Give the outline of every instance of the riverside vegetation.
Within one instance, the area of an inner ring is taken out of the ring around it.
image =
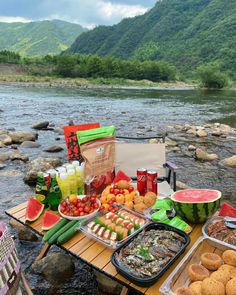
[[[158,82],[173,82],[177,85],[176,81],[180,81],[183,76],[173,65],[164,61],[150,61],[152,60],[140,61],[135,59],[123,60],[116,57],[101,57],[97,55],[84,55],[80,54],[66,55],[56,55],[54,56],[48,55],[41,57],[22,57],[17,53],[5,50],[0,52],[0,66],[9,65],[18,65],[13,71],[15,75],[4,75],[0,75],[0,80],[8,82],[55,82],[55,78],[73,78],[90,79],[89,83],[85,80],[80,80],[69,82],[73,86],[88,86],[88,84],[95,84],[139,86],[158,86]],[[200,78],[200,83],[203,87],[210,88],[216,88],[220,89],[228,85],[229,81],[227,74],[221,72],[219,65],[215,64],[203,65],[196,69],[196,77]],[[62,80],[56,82],[66,84]]]

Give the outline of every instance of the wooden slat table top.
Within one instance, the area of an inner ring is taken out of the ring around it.
[[[74,237],[63,245],[62,244],[62,248],[68,251],[73,255],[87,263],[99,271],[112,278],[118,281],[123,285],[134,290],[143,294],[152,295],[156,295],[160,294],[159,289],[162,284],[173,270],[176,267],[183,257],[183,253],[179,258],[159,280],[153,285],[149,287],[145,288],[136,285],[125,278],[118,274],[115,268],[112,264],[110,259],[113,252],[113,250],[108,248],[88,237],[82,232],[78,232]],[[27,202],[21,204],[6,211],[6,214],[24,224],[25,224],[25,213]],[[201,225],[195,225],[191,234],[190,233],[191,241],[185,252],[186,253],[192,246],[195,242],[201,235]],[[32,223],[27,223],[26,225],[39,234],[43,235],[41,228],[42,215],[39,219]]]

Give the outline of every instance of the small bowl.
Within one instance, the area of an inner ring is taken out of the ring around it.
[[[61,216],[69,220],[84,220],[89,219],[97,215],[98,212],[100,208],[101,204],[99,199],[97,199],[97,203],[99,206],[99,208],[95,210],[91,213],[83,216],[68,216],[62,213],[60,209],[61,205],[58,206],[58,211]],[[77,199],[82,199],[87,196],[85,195],[79,195],[78,194]]]

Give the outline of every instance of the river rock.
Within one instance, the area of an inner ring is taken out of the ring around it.
[[[63,164],[63,162],[58,158],[44,158],[40,157],[38,158],[33,160],[29,163],[26,175],[24,179],[25,182],[31,185],[32,184],[33,185],[36,183],[38,172],[42,171],[43,172],[44,172],[50,169],[55,168]]]
[[[38,238],[36,234],[34,233],[28,228],[24,226],[24,227],[19,230],[18,231],[18,236],[19,240],[28,241],[33,242],[38,241]]]
[[[213,130],[211,134],[214,136],[217,136],[218,137],[222,135],[223,133],[221,129],[219,128],[217,128]]]
[[[199,129],[198,131],[197,129],[196,136],[199,137],[207,137],[208,135],[208,134],[205,130],[201,129]]]
[[[236,168],[236,155],[233,156],[228,158],[226,158],[220,162],[222,163],[222,164],[229,167]]]
[[[23,148],[36,148],[40,147],[40,144],[36,142],[30,141],[23,141],[25,142],[21,143],[20,147]]]
[[[37,273],[41,275],[48,281],[53,284],[59,285],[63,283],[74,275],[75,269],[75,267],[72,259],[69,254],[61,253],[49,253],[46,257],[40,260],[35,262],[33,265],[33,270]]]
[[[186,184],[180,181],[176,181],[176,184],[177,188],[182,189],[189,189],[190,187]]]
[[[0,162],[4,162],[8,160],[9,160],[10,156],[9,154],[3,153],[4,154],[0,154]]]
[[[173,146],[173,147],[178,145],[179,144],[175,141],[167,137],[166,136],[165,141],[166,145],[169,146]]]
[[[5,164],[1,164],[0,162],[0,170],[4,169],[7,165]]]
[[[197,148],[193,145],[189,145],[188,148],[189,151],[195,151],[196,149]]]
[[[12,131],[14,132],[9,132],[9,136],[11,137],[13,143],[21,143],[25,141],[34,141],[36,140],[38,136],[37,133],[22,131]]]
[[[149,140],[149,143],[152,144],[157,144],[158,142],[159,141],[155,138],[153,138]]]
[[[216,127],[220,127],[221,124],[219,123],[214,123],[215,128]]]
[[[25,155],[21,153],[17,152],[13,153],[10,157],[10,159],[11,161],[18,160],[25,162],[28,162],[29,160],[29,158]]]
[[[49,123],[49,121],[41,121],[43,122],[39,122],[32,126],[32,128],[37,130],[41,130],[48,127]]]
[[[224,133],[228,133],[232,131],[233,131],[233,127],[232,129],[229,125],[223,124],[222,124],[219,126],[221,131]]]
[[[195,153],[196,159],[204,161],[212,161],[218,159],[218,155],[214,154],[210,154],[200,148],[197,148]]]
[[[104,294],[121,294],[121,289],[122,289],[121,285],[117,282],[109,278],[101,273],[97,271],[94,271],[95,276],[98,283],[98,287],[102,292]]]
[[[4,129],[0,130],[0,135],[4,134],[8,134],[8,131],[6,130],[2,130]]]
[[[58,127],[56,128],[54,128],[54,132],[59,134],[60,135],[64,135],[64,130],[62,128]]]
[[[1,142],[5,145],[10,145],[12,142],[12,140],[10,136],[6,134],[2,134],[1,136],[0,134],[0,142]]]
[[[6,147],[0,140],[0,148],[2,148]]]
[[[186,134],[191,134],[196,135],[197,131],[194,129],[192,128],[188,130],[187,129]]]
[[[51,153],[54,153],[62,151],[64,149],[60,146],[54,145],[55,146],[51,146],[44,149],[43,151]]]

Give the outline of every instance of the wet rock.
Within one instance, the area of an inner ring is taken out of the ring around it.
[[[54,145],[56,146],[51,146],[44,149],[43,151],[51,153],[56,153],[61,151],[64,149],[60,146],[58,146]]]
[[[104,275],[101,273],[97,271],[94,271],[96,278],[96,279],[98,283],[98,288],[105,294],[121,294],[121,290],[122,288],[120,284]]]
[[[229,167],[236,168],[236,155],[233,156],[228,158],[226,158],[220,162],[222,163],[222,164]]]
[[[10,159],[11,161],[18,160],[25,162],[28,162],[29,160],[29,158],[25,155],[21,153],[17,152],[16,152],[10,156]]]
[[[151,139],[149,141],[150,144],[157,144],[158,142],[159,141],[155,138]]]
[[[225,124],[221,124],[220,126],[220,130],[224,133],[228,133],[234,130],[233,129],[233,128],[228,125]]]
[[[176,146],[177,147],[174,147],[170,150],[174,152],[179,152],[181,149],[180,148]]]
[[[196,130],[198,131],[199,130],[204,130],[206,128],[203,126],[196,126]]]
[[[197,131],[195,129],[191,128],[192,129],[187,130],[186,134],[191,134],[196,135]]]
[[[12,142],[12,140],[10,136],[6,134],[2,134],[1,136],[0,134],[0,142],[1,142],[5,145],[10,145]]]
[[[1,108],[0,111],[0,112],[4,112]]]
[[[18,149],[18,146],[16,144],[12,144],[11,147],[11,149]]]
[[[196,149],[197,148],[193,145],[189,145],[188,148],[189,151],[195,151]]]
[[[41,275],[48,281],[53,284],[59,285],[63,283],[74,275],[75,269],[75,267],[72,259],[68,254],[62,253],[49,253],[46,257],[40,260],[35,262],[32,267],[35,272]]]
[[[169,146],[176,146],[179,144],[177,142],[167,137],[166,136],[165,141],[166,145]]]
[[[180,181],[176,181],[176,184],[177,188],[182,189],[189,189],[190,187],[186,184]]]
[[[25,141],[35,141],[37,139],[38,135],[36,133],[23,131],[11,131],[13,132],[9,132],[9,136],[11,137],[13,143],[21,143]]]
[[[218,155],[214,154],[210,154],[203,150],[199,148],[197,148],[195,153],[196,159],[204,161],[212,161],[218,159]]]
[[[23,148],[36,148],[40,147],[40,144],[32,141],[23,141],[25,142],[21,143],[20,147]]]
[[[220,127],[220,123],[214,123],[215,128],[216,127]]]
[[[25,177],[24,180],[26,183],[34,185],[36,183],[38,172],[42,171],[43,172],[44,172],[50,169],[55,168],[63,164],[63,162],[58,158],[45,158],[39,157],[39,158],[32,160],[29,164],[27,168],[27,172]]]
[[[75,125],[73,121],[74,120],[69,120],[68,125],[71,126]]]
[[[207,137],[208,135],[208,134],[205,130],[201,129],[199,129],[198,131],[197,129],[196,136],[199,137]]]
[[[9,154],[3,153],[5,154],[0,154],[0,162],[4,162],[8,160],[9,160],[10,156]]]
[[[64,135],[64,130],[62,128],[58,127],[54,129],[54,132],[59,134],[60,135]]]
[[[220,128],[215,128],[217,129],[213,130],[211,134],[214,136],[218,137],[222,135],[223,134]]]
[[[1,164],[0,162],[0,170],[4,169],[6,166],[5,164]]]
[[[182,130],[183,126],[182,125],[178,125],[178,124],[174,126],[175,129]]]
[[[140,126],[136,127],[139,129],[145,129],[145,126]]]
[[[2,176],[9,177],[18,177],[22,176],[22,174],[19,170],[9,169],[11,170],[7,170],[3,169],[5,170],[1,171],[0,175]]]
[[[39,122],[32,126],[32,128],[37,130],[41,130],[48,127],[49,123],[49,121],[41,121],[43,122]]]
[[[6,147],[0,140],[0,148],[2,148]]]
[[[34,233],[28,228],[24,226],[24,227],[18,230],[18,236],[19,240],[28,241],[34,242],[39,240],[38,239],[38,238],[36,234]]]
[[[6,130],[0,130],[0,135],[4,134],[8,134],[8,131]]]
[[[205,123],[204,128],[211,128],[213,126],[210,124],[206,124]]]

